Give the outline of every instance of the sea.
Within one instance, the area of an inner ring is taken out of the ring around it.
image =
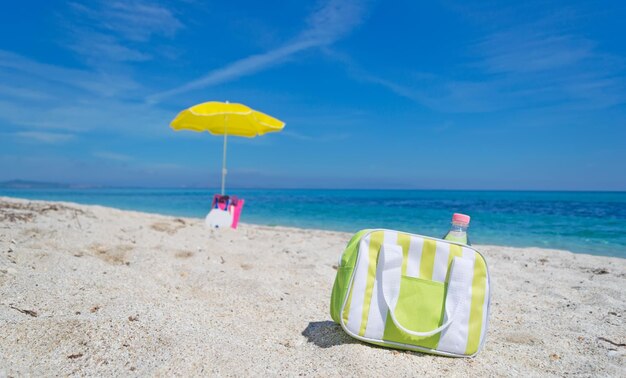
[[[352,232],[367,228],[386,228],[437,237],[441,237],[447,232],[452,214],[459,212],[472,216],[469,233],[471,243],[521,247],[536,247],[566,250],[573,252],[626,258],[626,192],[461,191],[433,190],[319,190],[297,189],[233,189],[230,193],[246,200],[242,215],[242,222],[262,225],[295,227]],[[208,213],[214,189],[152,189],[132,188],[38,189],[0,189],[0,196],[94,204],[123,209],[177,216],[202,218]]]

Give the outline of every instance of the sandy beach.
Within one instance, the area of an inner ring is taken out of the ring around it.
[[[209,375],[359,376],[363,375],[430,376],[626,376],[626,260],[536,248],[477,246],[487,259],[492,277],[492,308],[486,346],[475,359],[456,359],[383,349],[352,340],[329,317],[329,301],[337,260],[351,235],[346,233],[244,224],[236,231],[211,232],[200,219],[181,218],[66,203],[18,200],[0,197],[0,377],[70,375],[190,376]]]

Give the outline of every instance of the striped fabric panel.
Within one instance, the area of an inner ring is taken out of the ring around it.
[[[373,283],[373,287],[369,310],[366,315],[364,307],[364,323],[361,327],[365,330],[362,336],[375,339],[382,339],[385,328],[385,321],[387,317],[388,307],[382,294],[382,283],[380,279],[381,275],[380,270],[383,264],[378,264],[378,254],[375,261],[370,260],[370,265],[375,264],[376,271]],[[398,232],[385,231],[383,240],[385,244],[398,244],[404,241]]]
[[[402,233],[395,233],[397,240],[397,244],[402,247],[403,255],[403,260],[401,272],[402,275],[406,275],[407,270],[408,266],[408,256],[410,248],[411,238],[410,234]],[[387,239],[385,239],[385,243],[387,243]]]
[[[361,318],[361,322],[359,330],[359,335],[364,336],[367,324],[370,307],[372,300],[372,295],[374,288],[378,255],[381,247],[384,241],[385,232],[381,231],[376,231],[371,234],[370,244],[368,254],[368,261],[367,278]]]
[[[423,245],[420,264],[420,269],[419,278],[427,280],[432,280],[433,276],[433,272],[435,259],[436,247],[437,249],[436,241],[431,239],[423,239]]]
[[[422,252],[424,243],[424,239],[413,236],[410,236],[410,243],[407,260],[405,275],[412,277],[419,277],[421,259],[422,257]]]
[[[483,318],[483,310],[485,306],[487,290],[486,267],[484,260],[479,256],[475,259],[474,270],[474,275],[472,285],[472,296],[469,320],[468,340],[465,354],[474,354],[478,349],[482,332]]]
[[[436,243],[434,263],[432,270],[433,272],[431,280],[439,282],[445,282],[448,271],[449,264],[450,258],[450,251],[451,245],[447,243],[435,242]]]
[[[349,290],[348,296],[346,301],[344,310],[342,315],[343,323],[347,325],[349,321],[350,305],[351,307],[352,300],[352,296],[354,289],[354,285],[352,285]]]
[[[478,346],[479,345],[484,342],[484,339],[487,328],[487,321],[490,294],[490,287],[488,279],[487,279],[485,291],[485,297],[483,305],[482,314],[482,325],[480,337]]]
[[[441,334],[437,349],[446,352],[458,354],[465,354],[468,337],[468,329],[470,310],[471,301],[466,301],[463,308],[460,308],[455,321],[450,325],[448,329],[444,330]],[[451,245],[451,251],[450,255],[461,256],[464,258],[474,261],[476,254],[473,250],[463,247],[455,245]],[[471,292],[467,294],[471,296]]]
[[[360,241],[358,254],[357,265],[355,266],[353,282],[351,286],[350,291],[346,305],[344,309],[343,319],[348,328],[352,330],[357,330],[360,328],[363,305],[367,280],[367,273],[369,262],[369,247],[371,238],[371,234],[369,234]]]
[[[444,277],[444,282],[449,282],[450,267],[455,256],[456,257],[461,257],[468,258],[474,261],[473,251],[470,250],[458,245],[449,244],[449,252],[447,264],[447,273],[445,279]],[[470,255],[471,252],[471,257]]]

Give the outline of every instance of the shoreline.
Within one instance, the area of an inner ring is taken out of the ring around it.
[[[55,203],[68,206],[89,207],[97,207],[132,213],[170,217],[187,219],[191,220],[204,221],[204,217],[186,216],[139,210],[127,209],[96,204],[85,204],[69,201],[53,201],[36,199],[32,199],[20,197],[0,196],[0,201],[7,200],[14,200],[45,203]],[[479,249],[483,247],[492,248],[509,248],[530,249],[547,250],[557,252],[564,252],[579,255],[583,255],[612,258],[625,259],[626,257],[615,256],[603,254],[597,254],[586,252],[577,252],[566,249],[551,248],[538,246],[523,246],[500,244],[472,244],[475,248]],[[268,227],[274,229],[285,229],[304,230],[322,232],[337,233],[349,235],[348,238],[356,232],[351,232],[338,230],[309,227],[302,227],[254,223],[241,222],[238,224],[255,227]],[[415,234],[412,230],[398,229],[398,231]],[[437,239],[438,237],[423,235]]]
[[[474,359],[455,359],[374,347],[352,339],[330,319],[329,302],[338,258],[352,234],[341,232],[244,224],[237,230],[209,231],[200,219],[168,216],[89,205],[0,197],[0,375],[293,375],[336,376],[347,370],[350,376],[392,374],[404,376],[443,374],[448,376],[577,375],[623,376],[626,370],[626,291],[626,259],[539,248],[522,248],[482,245],[476,246],[486,258],[492,280],[491,314],[485,347]]]

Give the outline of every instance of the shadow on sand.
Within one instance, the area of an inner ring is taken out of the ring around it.
[[[320,321],[316,322],[310,322],[309,324],[302,333],[309,341],[322,348],[329,348],[335,346],[346,344],[351,344],[362,343],[344,332],[340,325],[330,321]],[[407,350],[398,350],[373,344],[365,343],[361,344],[377,349],[390,351],[395,354],[403,353],[412,355],[418,357],[426,357],[428,354]]]
[[[346,344],[358,343],[358,341],[352,338],[344,332],[341,326],[331,321],[320,321],[316,322],[310,322],[302,333],[309,341],[322,348],[328,348],[339,345]]]

